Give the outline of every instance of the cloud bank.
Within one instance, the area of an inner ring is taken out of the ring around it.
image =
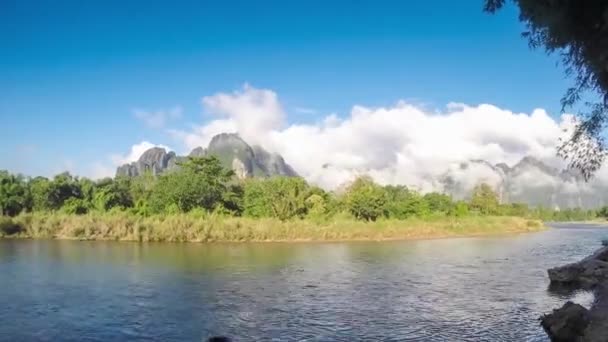
[[[556,122],[544,109],[537,109],[529,113],[517,113],[488,104],[472,106],[452,102],[442,111],[432,111],[400,100],[394,106],[373,108],[355,104],[348,116],[327,115],[316,123],[286,125],[286,114],[275,91],[245,85],[241,90],[230,93],[220,93],[202,98],[202,103],[206,111],[216,116],[215,120],[193,127],[188,131],[170,130],[171,135],[180,141],[188,150],[198,146],[206,146],[213,135],[223,132],[237,132],[251,144],[258,144],[271,151],[281,154],[294,169],[311,182],[331,190],[361,174],[369,174],[382,184],[397,183],[415,186],[424,191],[434,187],[433,177],[444,172],[457,163],[473,159],[482,159],[494,164],[503,162],[512,165],[525,156],[531,155],[552,166],[561,166],[561,162],[556,156],[556,146],[564,131],[572,128],[575,119],[570,115],[564,115]]]

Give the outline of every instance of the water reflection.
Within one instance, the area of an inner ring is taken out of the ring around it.
[[[0,321],[13,323],[0,325],[0,339],[17,340],[202,340],[215,335],[229,336],[236,340],[288,340],[331,341],[376,340],[388,341],[415,340],[440,341],[519,340],[546,341],[537,319],[539,315],[561,305],[566,297],[587,305],[593,297],[586,293],[549,292],[545,269],[579,259],[597,248],[605,232],[597,229],[556,229],[541,233],[508,237],[376,243],[262,244],[156,244],[56,241],[0,241],[0,282],[4,285],[0,295]]]

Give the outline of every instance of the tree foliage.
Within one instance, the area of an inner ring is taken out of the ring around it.
[[[347,190],[346,199],[346,204],[349,211],[355,218],[368,221],[374,221],[384,214],[386,199],[385,191],[382,187],[374,183],[372,179],[368,177],[360,177],[353,182]]]
[[[297,217],[303,217],[307,214],[308,206],[306,201],[310,194],[310,188],[306,182],[301,178],[291,177],[274,177],[264,180],[252,180],[246,183],[244,194],[244,205],[245,215],[253,217],[276,217],[282,220],[286,220]]]
[[[161,212],[171,206],[177,207],[181,212],[187,212],[194,208],[198,207],[209,210],[213,210],[217,207],[223,205],[223,200],[229,188],[227,184],[230,180],[233,174],[232,170],[226,170],[217,158],[213,156],[199,158],[191,157],[185,162],[181,163],[178,170],[161,175],[153,189],[149,200],[153,211]]]
[[[102,212],[127,211],[138,215],[190,213],[202,217],[210,213],[222,215],[273,218],[284,220],[310,219],[316,222],[326,222],[333,219],[349,217],[364,221],[374,221],[380,219],[406,220],[412,217],[425,218],[432,216],[502,215],[537,218],[549,221],[581,221],[598,217],[608,219],[608,208],[598,210],[531,208],[522,203],[499,204],[497,195],[491,187],[482,183],[474,189],[469,202],[461,200],[454,201],[450,196],[439,193],[422,194],[405,186],[399,185],[380,186],[369,177],[359,177],[341,195],[308,184],[303,178],[287,177],[258,178],[243,180],[237,179],[230,170],[224,169],[215,157],[200,158],[192,158],[182,163],[179,169],[160,176],[144,175],[133,178],[107,178],[96,181],[75,177],[65,172],[51,179],[42,177],[28,178],[0,170],[0,216],[14,216],[27,211],[60,211],[68,214],[81,215],[94,211]]]
[[[10,174],[6,171],[0,171],[0,215],[14,216],[18,214],[22,211],[27,208],[30,200],[28,189],[22,177]]]
[[[471,208],[478,210],[480,213],[488,215],[491,214],[497,214],[499,205],[497,193],[487,184],[481,183],[474,188],[470,204]]]
[[[520,21],[526,25],[526,31],[522,34],[528,41],[531,48],[542,48],[549,54],[559,54],[567,76],[573,77],[574,83],[565,93],[561,101],[563,111],[576,105],[587,95],[598,96],[600,101],[584,103],[585,110],[578,114],[580,119],[570,138],[562,141],[558,153],[570,161],[570,166],[579,170],[586,179],[590,178],[600,167],[606,156],[606,145],[603,133],[608,121],[608,0],[590,0],[586,1],[576,0],[511,0],[520,8]],[[505,6],[506,0],[485,0],[484,10],[493,13]]]
[[[393,185],[389,185],[384,187],[386,199],[385,208],[386,217],[398,219],[405,219],[414,216],[425,216],[431,211],[428,203],[423,196],[414,191],[410,190],[405,186],[399,185],[395,186]]]

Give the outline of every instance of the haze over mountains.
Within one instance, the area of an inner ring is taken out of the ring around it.
[[[596,208],[608,202],[608,187],[597,180],[586,183],[576,172],[554,168],[531,156],[527,156],[511,166],[504,163],[492,164],[483,160],[471,160],[453,164],[444,172],[437,174],[427,174],[426,181],[433,185],[431,190],[448,193],[458,199],[466,199],[471,193],[474,187],[482,182],[491,185],[499,195],[501,202],[506,203],[515,202],[526,203],[532,206],[541,206],[553,208],[581,207],[586,208]],[[251,146],[236,133],[222,133],[213,137],[207,148],[197,147],[190,152],[189,156],[216,155],[225,166],[232,169],[239,178],[280,176],[298,176],[297,172],[278,153],[270,153],[258,145]],[[117,176],[136,176],[148,171],[156,175],[176,168],[179,161],[185,160],[187,156],[179,156],[172,152],[159,147],[153,147],[144,152],[136,162],[119,166],[116,172]],[[419,188],[419,184],[404,184],[414,188]],[[326,164],[323,168],[330,169],[332,164]]]

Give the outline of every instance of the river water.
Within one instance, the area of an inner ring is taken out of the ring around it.
[[[559,225],[545,232],[504,237],[452,239],[400,242],[262,244],[140,244],[136,243],[16,240],[0,240],[0,341],[120,341],[124,340],[201,341],[212,335],[224,335],[242,341],[548,341],[537,320],[540,315],[560,306],[568,298],[588,306],[594,298],[590,293],[579,293],[567,298],[549,293],[546,269],[580,259],[601,246],[600,241],[608,236],[608,230],[579,226]]]

